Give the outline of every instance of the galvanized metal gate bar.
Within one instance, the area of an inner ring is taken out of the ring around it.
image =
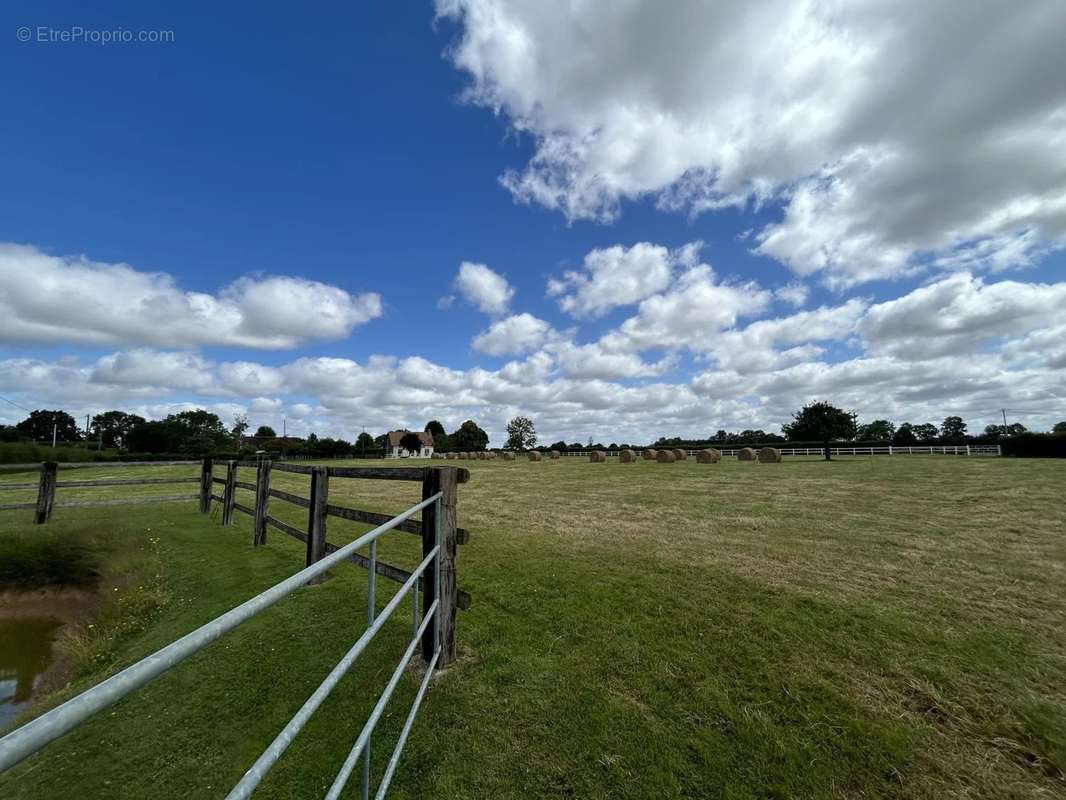
[[[438,492],[334,552],[147,657],[26,724],[0,739],[0,773],[13,766],[95,714],[116,702],[341,562],[360,548],[374,544],[377,539],[431,504],[436,504],[438,521],[442,494]],[[438,525],[435,546],[340,662],[232,791],[228,797],[247,797],[288,745],[307,719],[384,624],[408,591],[415,587],[420,576],[431,563],[438,574],[440,566],[440,533]],[[436,651],[408,718],[412,721],[440,652],[439,615],[434,611],[431,618],[437,622]],[[409,730],[409,723],[405,728],[377,797],[382,796]],[[427,614],[419,630],[423,630],[431,616]],[[369,579],[373,585],[375,571],[369,570]],[[414,616],[417,621],[417,592]]]

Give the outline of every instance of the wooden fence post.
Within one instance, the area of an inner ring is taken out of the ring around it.
[[[57,462],[43,462],[40,469],[39,486],[34,522],[38,524],[45,524],[50,518],[53,507],[56,484]]]
[[[423,573],[423,612],[427,611],[434,599],[439,599],[438,615],[442,648],[437,667],[444,667],[454,662],[456,657],[456,644],[455,637],[457,602],[456,561],[457,539],[456,505],[458,478],[457,468],[452,467],[432,467],[424,469],[422,499],[426,499],[441,491],[440,517],[438,521],[435,503],[422,510],[423,558],[430,553],[436,543],[436,528],[439,523],[441,551],[440,572],[440,586],[436,587],[432,566]],[[433,632],[434,625],[430,625],[423,636],[422,647],[423,658],[428,663],[432,658],[435,648]]]
[[[209,513],[210,509],[212,482],[212,459],[209,457],[205,457],[202,462],[202,466],[200,486],[200,513],[204,514]]]
[[[309,516],[307,529],[308,533],[306,552],[306,567],[322,559],[326,554],[325,548],[327,532],[327,509],[329,483],[328,478],[328,471],[326,467],[314,467],[311,475]],[[327,576],[323,575],[309,581],[308,585],[318,584],[325,580]]]
[[[237,461],[231,460],[227,462],[227,472],[223,495],[222,525],[226,526],[232,524],[232,520],[235,500],[235,487],[237,468]]]
[[[255,513],[253,519],[253,546],[265,545],[267,540],[267,528],[266,519],[269,509],[271,462],[263,459],[259,464],[257,473]]]

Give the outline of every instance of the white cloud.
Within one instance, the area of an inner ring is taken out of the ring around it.
[[[774,297],[778,300],[790,304],[795,308],[799,308],[806,304],[809,294],[809,288],[796,280],[774,290]]]
[[[697,351],[706,351],[720,332],[733,326],[739,317],[757,315],[769,305],[771,294],[751,282],[740,284],[718,283],[710,266],[701,263],[683,272],[668,292],[652,296],[640,303],[637,314],[623,322],[619,329],[603,337],[601,342],[608,350],[633,352],[657,348],[687,347]]]
[[[858,3],[722,0],[587,2],[496,0],[436,0],[437,13],[461,26],[448,57],[472,79],[466,97],[503,115],[514,130],[533,139],[534,155],[524,168],[501,178],[516,199],[560,210],[571,219],[614,220],[623,202],[651,195],[661,208],[694,212],[778,201],[785,203],[784,218],[754,234],[759,252],[781,260],[800,275],[820,274],[834,287],[901,275],[923,264],[956,262],[970,270],[1025,265],[1066,238],[1066,83],[1062,31],[1066,29],[1066,4],[1053,0],[1013,4],[879,0]]]
[[[87,259],[53,257],[31,246],[0,242],[0,340],[18,342],[107,344],[188,347],[207,345],[232,345],[266,349],[292,348],[312,339],[340,339],[348,336],[353,328],[381,315],[381,300],[376,293],[353,295],[337,287],[298,278],[282,277],[242,278],[222,289],[217,295],[180,290],[171,275],[138,271],[129,265],[94,262]]]
[[[472,262],[462,262],[454,285],[467,301],[485,313],[495,315],[506,313],[510,301],[514,294],[514,289],[510,287],[505,277],[495,272],[486,265]]]
[[[615,307],[634,304],[667,288],[671,281],[675,266],[693,266],[703,242],[696,242],[672,251],[663,246],[641,241],[629,248],[620,245],[591,251],[585,256],[582,271],[566,271],[561,279],[550,279],[548,285],[548,296],[559,296],[559,308],[576,316],[600,316]]]
[[[474,348],[487,354],[497,356],[522,354],[540,348],[552,330],[548,323],[528,313],[523,313],[497,321],[475,338],[472,343]]]
[[[1006,281],[989,284],[967,273],[960,273],[919,288],[900,298],[870,307],[859,328],[861,335],[871,350],[913,360],[923,360],[933,355],[963,355],[977,352],[984,345],[1001,337],[1023,334],[1062,323],[1066,306],[1066,282],[1051,284],[1035,284]]]

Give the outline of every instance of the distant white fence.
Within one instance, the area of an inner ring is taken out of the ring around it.
[[[913,446],[901,446],[887,445],[864,447],[831,447],[830,451],[832,455],[947,455],[972,456],[1001,456],[1001,445]],[[789,448],[779,447],[781,454],[787,456],[823,456],[823,448]],[[563,451],[562,456],[578,457],[587,456],[589,450],[583,451]],[[742,448],[719,449],[723,456],[735,456]],[[694,456],[699,450],[688,449],[684,451],[690,456]],[[605,451],[609,455],[616,455],[616,451]],[[657,448],[661,449],[676,449],[674,448]]]

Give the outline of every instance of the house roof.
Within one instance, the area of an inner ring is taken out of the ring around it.
[[[412,432],[408,430],[397,430],[388,432],[388,443],[390,448],[398,447],[402,438],[407,434]],[[425,431],[416,432],[424,447],[433,447],[433,438],[431,434]]]

